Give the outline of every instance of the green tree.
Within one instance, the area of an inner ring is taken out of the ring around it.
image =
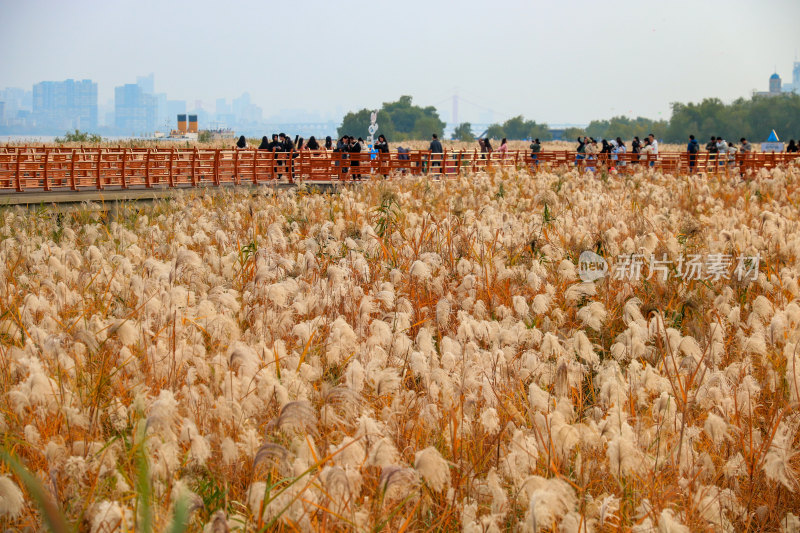
[[[617,116],[607,120],[594,120],[586,127],[586,134],[591,137],[598,139],[612,139],[618,137],[627,140],[637,136],[641,138],[651,133],[655,135],[656,138],[663,139],[667,132],[667,121],[655,121],[651,119],[640,117],[633,119],[623,116]]]
[[[550,140],[552,137],[547,124],[538,124],[534,121],[530,120],[526,120],[520,115],[507,120],[502,124],[492,124],[489,128],[487,135],[491,138],[507,138],[513,140],[522,140],[534,138],[538,138],[541,140]]]
[[[403,95],[395,102],[388,102],[383,104],[377,115],[378,133],[384,134],[388,139],[398,141],[413,139],[428,139],[434,133],[442,137],[445,124],[440,118],[434,106],[422,107],[413,105],[411,96]],[[355,112],[351,112],[347,114],[338,130],[340,136],[347,134],[357,136],[366,136],[370,120],[371,111],[366,109]]]
[[[81,131],[75,128],[74,132],[66,132],[64,137],[56,137],[55,142],[59,144],[70,142],[77,143],[87,142],[88,143],[99,143],[103,141],[102,137],[100,135]]]
[[[572,128],[565,128],[563,136],[563,140],[568,141],[575,141],[579,137],[583,137],[587,135],[587,133],[584,129],[571,127]]]
[[[500,139],[506,137],[506,133],[502,125],[498,124],[493,124],[488,127],[487,132],[485,136],[491,139]]]
[[[684,142],[691,133],[699,139],[704,140],[712,136],[721,136],[726,139],[738,142],[739,138],[746,137],[752,141],[757,142],[765,140],[773,128],[781,136],[793,136],[800,130],[800,94],[784,94],[772,97],[756,96],[748,99],[740,98],[728,105],[716,98],[707,98],[698,103],[673,103],[671,118],[665,132],[665,139],[672,142]]]
[[[469,141],[474,141],[475,139],[474,135],[472,132],[472,127],[469,122],[465,122],[458,125],[455,129],[452,135],[452,140]]]

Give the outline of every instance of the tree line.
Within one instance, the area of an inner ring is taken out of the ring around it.
[[[591,121],[585,129],[569,128],[563,132],[562,139],[573,140],[580,136],[587,136],[599,139],[621,138],[627,141],[637,135],[641,139],[652,132],[661,141],[682,143],[692,134],[701,139],[718,136],[728,139],[748,138],[756,142],[765,140],[773,128],[783,138],[800,138],[800,94],[782,94],[777,96],[754,96],[748,99],[740,98],[727,105],[717,98],[708,98],[699,103],[671,103],[672,114],[669,121],[635,117],[617,116],[610,119]],[[445,125],[433,106],[423,107],[413,105],[411,96],[401,96],[397,102],[384,103],[378,113],[379,132],[392,140],[427,139],[434,133],[442,137]],[[543,141],[554,138],[548,124],[526,119],[520,115],[489,126],[485,136],[496,139],[522,140],[537,138]],[[370,110],[364,109],[346,114],[338,131],[339,135],[366,133],[370,122]],[[455,140],[474,141],[475,137],[471,123],[465,122],[457,125],[451,137]]]

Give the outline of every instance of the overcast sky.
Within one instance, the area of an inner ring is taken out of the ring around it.
[[[269,2],[251,2],[136,0],[0,0],[0,86],[30,87],[38,81],[91,78],[97,82],[101,104],[113,96],[113,86],[135,82],[136,76],[154,72],[157,92],[168,92],[169,99],[203,100],[211,110],[217,97],[232,98],[247,90],[268,116],[286,108],[316,110],[325,113],[375,107],[409,93],[419,105],[437,105],[444,119],[449,119],[455,90],[461,95],[459,119],[480,122],[489,108],[497,121],[516,113],[543,123],[582,123],[619,114],[668,119],[671,101],[690,102],[714,96],[727,101],[767,88],[768,78],[775,68],[785,81],[791,81],[792,63],[800,49],[800,0],[656,1],[459,1],[343,2],[310,0]]]

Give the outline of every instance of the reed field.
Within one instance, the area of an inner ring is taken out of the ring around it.
[[[226,189],[184,192],[153,203],[0,210],[0,529],[12,531],[353,531],[580,532],[799,531],[800,523],[800,166],[758,172],[749,179],[666,175],[644,168],[630,175],[562,169],[533,173],[498,169],[441,180],[412,176],[375,179],[326,195],[302,186],[291,191]],[[609,263],[605,276],[587,280],[583,252]]]

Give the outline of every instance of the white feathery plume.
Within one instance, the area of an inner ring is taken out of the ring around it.
[[[429,266],[424,262],[420,260],[415,260],[411,266],[410,270],[410,274],[412,278],[422,282],[427,281],[431,279],[431,270]]]
[[[438,492],[444,489],[450,482],[450,476],[448,463],[434,447],[431,446],[415,453],[414,468],[421,476],[432,490]]]
[[[442,298],[437,302],[436,309],[436,317],[437,325],[441,328],[446,328],[449,324],[450,319],[451,307],[449,300],[446,298]],[[526,308],[527,311],[527,305]]]
[[[482,410],[480,417],[480,423],[484,430],[490,435],[496,434],[500,427],[499,418],[496,409],[492,407]]]
[[[718,446],[724,441],[728,435],[728,423],[722,418],[713,413],[709,413],[704,424],[704,431],[714,443],[716,447]]]
[[[659,516],[658,527],[659,533],[690,533],[691,530],[685,525],[681,524],[671,509],[664,509]]]
[[[557,520],[576,507],[577,501],[574,491],[566,481],[556,478],[545,479],[539,476],[532,476],[525,481],[524,490],[529,496],[529,506],[526,515],[526,523],[531,526],[534,532],[550,528]]]
[[[115,531],[126,531],[132,528],[133,524],[133,514],[131,510],[115,501],[103,500],[94,505],[90,513],[90,529],[91,533],[105,533]]]
[[[605,321],[607,316],[607,312],[604,306],[601,302],[592,302],[578,309],[577,315],[578,319],[582,321],[586,326],[596,331],[600,331],[602,325]]]
[[[764,460],[763,469],[767,477],[774,481],[779,482],[791,492],[795,492],[798,488],[798,481],[797,474],[793,471],[792,460],[797,453],[793,448],[793,439],[795,428],[782,421],[779,425],[774,437],[770,445]]]
[[[24,498],[20,489],[11,479],[6,476],[0,476],[0,516],[4,516],[13,520],[21,515],[24,507]]]

